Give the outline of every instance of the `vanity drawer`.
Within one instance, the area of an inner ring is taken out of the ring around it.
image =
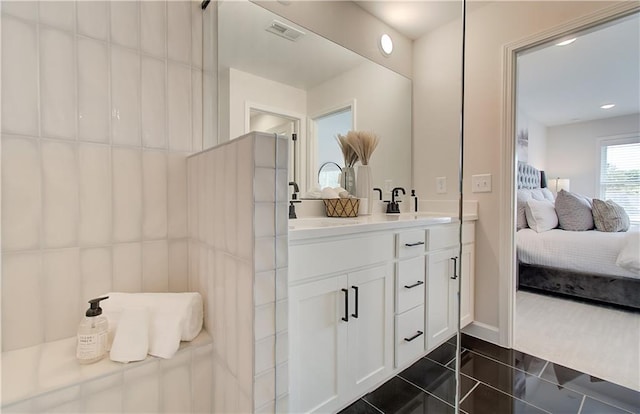
[[[444,248],[456,246],[459,242],[458,223],[450,224],[436,226],[426,229],[427,249],[429,251],[436,250]]]
[[[425,256],[418,257],[402,260],[397,263],[396,282],[396,313],[402,313],[416,306],[424,303],[425,293]]]
[[[416,358],[424,352],[425,340],[424,306],[419,306],[395,317],[395,368],[399,367]]]
[[[424,253],[425,249],[425,230],[410,230],[401,232],[396,235],[396,240],[397,244],[396,253],[398,258],[410,257],[419,255]]]

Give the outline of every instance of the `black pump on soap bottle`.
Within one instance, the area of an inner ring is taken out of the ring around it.
[[[108,334],[108,321],[106,317],[102,315],[102,309],[99,302],[108,298],[108,296],[88,300],[90,306],[87,310],[78,328],[77,337],[77,350],[76,357],[81,364],[87,364],[99,361],[106,355]]]

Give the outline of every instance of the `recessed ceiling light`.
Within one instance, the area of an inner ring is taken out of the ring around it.
[[[616,104],[605,104],[600,107],[602,109],[606,109],[604,110],[610,109],[616,106],[614,105]]]
[[[556,46],[565,46],[570,44],[576,41],[577,38],[572,38],[558,43],[556,43]]]
[[[385,56],[389,56],[392,53],[393,49],[393,43],[391,37],[387,34],[383,34],[380,38],[379,45],[382,52]]]

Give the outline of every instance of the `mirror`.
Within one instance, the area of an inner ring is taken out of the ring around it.
[[[296,137],[291,141],[290,180],[298,182],[302,195],[318,185],[321,167],[327,163],[345,164],[334,137],[352,129],[374,132],[381,140],[371,158],[372,182],[373,187],[400,186],[410,189],[411,183],[411,128],[411,80],[369,60],[253,3],[244,2],[220,2],[218,11],[219,136],[221,142],[240,136],[253,130],[281,133]],[[335,174],[325,167],[322,174],[325,181]],[[340,118],[340,124],[336,127],[330,118]],[[348,113],[351,117],[336,116]]]

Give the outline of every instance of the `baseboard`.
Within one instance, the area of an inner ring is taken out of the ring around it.
[[[462,329],[462,332],[469,335],[500,346],[504,346],[500,344],[500,333],[498,327],[475,321],[469,325]]]

